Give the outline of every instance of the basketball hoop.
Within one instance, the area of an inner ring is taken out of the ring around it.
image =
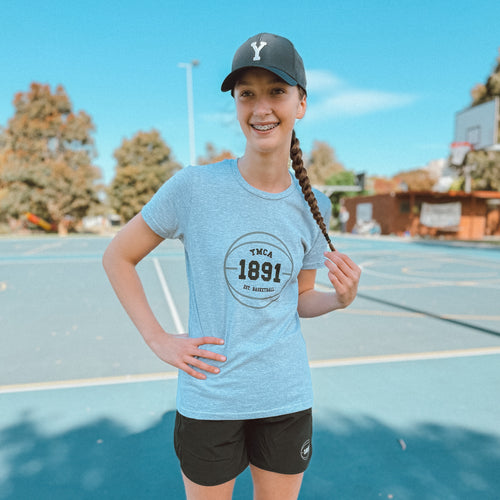
[[[453,142],[450,147],[451,155],[451,164],[458,167],[464,165],[467,154],[473,149],[473,145],[468,142]]]

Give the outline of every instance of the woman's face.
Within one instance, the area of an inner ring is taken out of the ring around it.
[[[275,74],[264,69],[253,68],[245,71],[241,74],[234,88],[234,95],[238,121],[247,140],[247,148],[262,153],[267,153],[289,151],[292,132],[296,121],[304,116],[306,109],[306,97],[297,86],[290,86]]]

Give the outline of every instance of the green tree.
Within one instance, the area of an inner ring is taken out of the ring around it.
[[[308,160],[306,161],[306,165],[308,176],[312,184],[319,185],[324,185],[327,179],[331,177],[334,174],[343,171],[344,169],[343,165],[336,160],[334,149],[327,142],[315,141]]]
[[[473,106],[489,101],[495,97],[500,95],[500,55],[496,60],[497,63],[484,84],[476,84],[471,91],[471,95],[473,100],[472,105]]]
[[[353,186],[357,185],[357,178],[355,172],[348,170],[343,170],[335,172],[323,183],[327,185],[344,186]],[[360,194],[359,192],[348,192],[338,191],[331,194],[330,199],[332,206],[332,212],[333,218],[330,224],[337,230],[340,226],[340,222],[336,219],[339,215],[342,198],[356,196]]]
[[[117,162],[115,176],[108,191],[111,206],[124,221],[128,221],[138,213],[165,181],[182,167],[172,159],[171,151],[161,137],[158,131],[153,129],[149,132],[138,131],[131,139],[124,139],[120,147],[114,151],[114,156]]]
[[[467,157],[467,164],[473,166],[471,171],[472,187],[475,190],[489,190],[500,191],[500,152],[496,151],[471,151]]]
[[[353,171],[345,170],[341,171],[337,172],[329,177],[325,182],[326,185],[353,186],[357,184],[357,179],[355,174]]]
[[[68,219],[81,219],[92,206],[99,203],[96,182],[101,176],[99,169],[91,163],[96,155],[92,134],[94,126],[89,115],[82,111],[74,113],[68,96],[62,86],[58,86],[53,94],[49,85],[32,83],[29,91],[16,93],[13,103],[15,111],[6,128],[0,130],[0,213],[3,219],[18,218],[27,212],[31,212],[57,225],[61,234],[66,231]]]

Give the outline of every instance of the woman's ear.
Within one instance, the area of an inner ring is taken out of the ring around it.
[[[307,105],[307,97],[304,95],[300,101],[298,105],[297,113],[296,118],[298,119],[302,119],[304,116],[306,111]]]

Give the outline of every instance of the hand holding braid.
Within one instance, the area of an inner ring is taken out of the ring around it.
[[[323,218],[318,206],[316,198],[312,190],[311,184],[302,160],[302,152],[300,147],[300,143],[293,130],[290,150],[290,154],[293,169],[301,187],[303,195],[309,206],[314,219],[322,232],[332,252],[335,250],[330,238]]]

